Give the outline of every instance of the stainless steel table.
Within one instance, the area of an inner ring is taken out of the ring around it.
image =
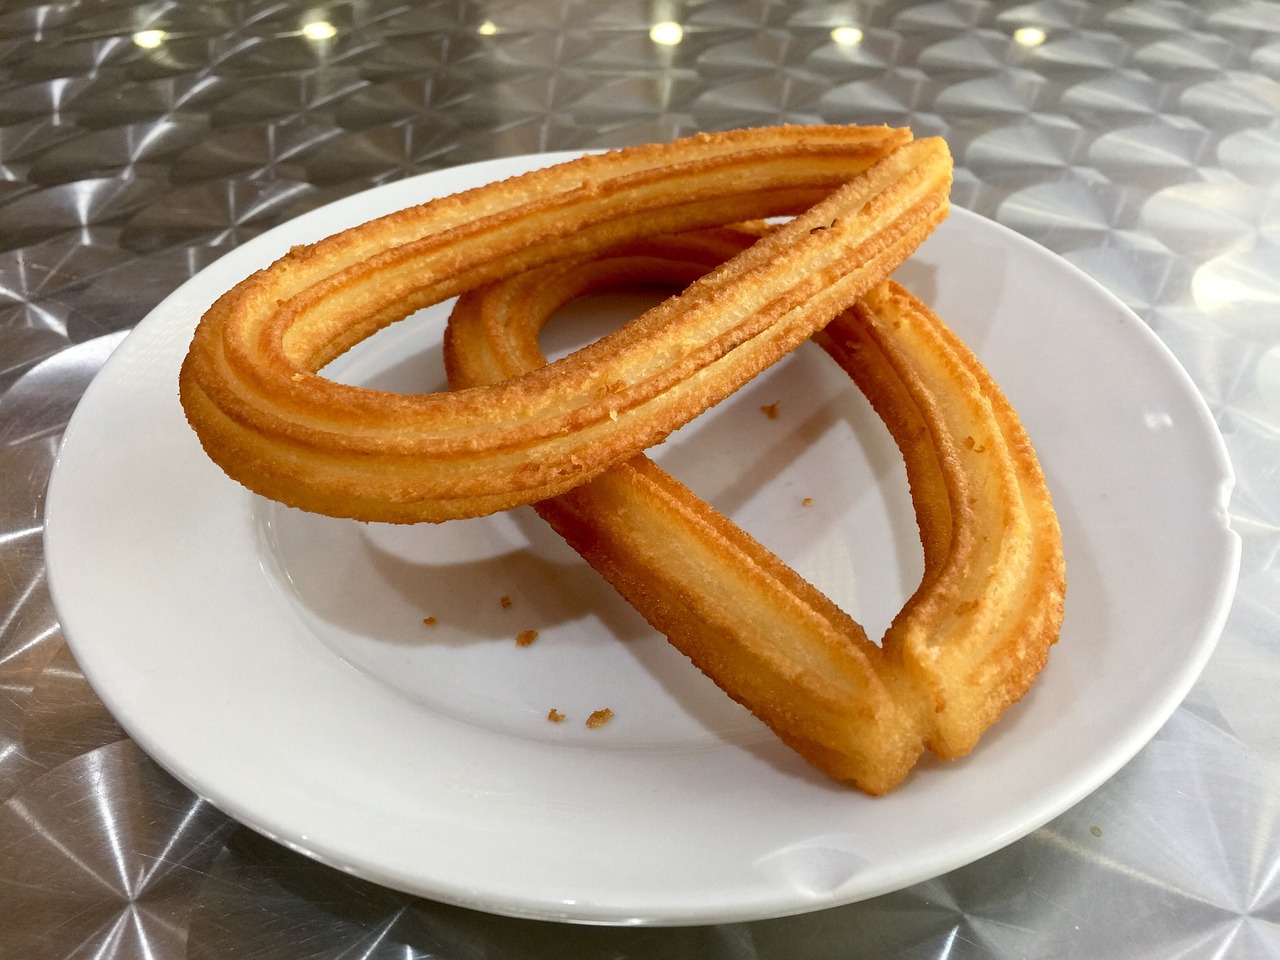
[[[1263,2],[875,2],[516,0],[166,3],[11,0],[0,6],[0,953],[0,957],[468,958],[473,957],[1280,957],[1280,243],[1280,5]],[[45,585],[41,544],[43,494],[60,434],[81,392],[120,337],[170,291],[235,245],[319,204],[404,175],[496,156],[662,140],[685,132],[778,122],[891,122],[946,136],[958,161],[955,201],[1017,230],[1080,266],[1133,308],[1178,356],[1218,420],[1239,477],[1230,516],[1245,545],[1238,595],[1215,656],[1187,700],[1145,751],[1093,795],[1028,838],[958,871],[883,898],[793,918],[693,930],[587,928],[498,918],[409,897],[324,868],[241,827],[176,784],[127,738],[90,689],[64,643]]]

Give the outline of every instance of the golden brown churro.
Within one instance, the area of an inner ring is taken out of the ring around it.
[[[1060,537],[1043,477],[1017,416],[973,355],[925,307],[886,279],[947,214],[951,161],[943,142],[888,128],[782,127],[713,135],[588,157],[405,210],[296,249],[220,297],[201,320],[179,378],[182,406],[207,452],[229,475],[257,493],[315,512],[364,520],[415,522],[475,516],[529,503],[694,663],[818,768],[874,794],[902,781],[926,746],[942,757],[960,756],[1033,681],[1057,636],[1064,596]],[[903,452],[924,549],[924,579],[878,647],[832,602],[641,454],[813,336],[867,394]],[[453,393],[406,396],[341,385],[320,375],[325,364],[376,331],[424,307],[460,295],[444,345]],[[560,305],[584,293],[640,281],[682,291],[596,343],[548,365],[537,346],[538,329]],[[785,215],[793,218],[775,227],[726,224]]]
[[[963,755],[1008,706],[1022,696],[1045,662],[1061,622],[1064,588],[1060,534],[1042,473],[1016,414],[973,354],[929,311],[900,287],[888,282],[876,287],[816,337],[868,396],[904,455],[926,560],[922,582],[877,647],[849,616],[741,530],[640,454],[568,493],[535,505],[538,512],[696,665],[817,767],[872,794],[887,792],[905,777],[926,746],[945,759]],[[728,229],[639,242],[610,258],[554,264],[461,298],[450,321],[445,343],[451,382],[461,387],[520,375],[543,363],[536,336],[558,306],[585,293],[657,282],[681,285],[752,243],[761,229]]]
[[[951,166],[945,145],[937,139],[912,141],[908,131],[849,127],[781,127],[706,136],[591,156],[405,210],[297,249],[227,292],[202,318],[180,375],[181,402],[207,453],[225,472],[255,492],[315,512],[358,519],[409,522],[481,515],[564,492],[666,436],[788,352],[894,269],[946,215]],[[641,236],[798,212],[796,219],[598,345],[516,380],[452,393],[405,396],[341,385],[318,374],[326,363],[377,330],[423,307],[546,262],[608,250]]]

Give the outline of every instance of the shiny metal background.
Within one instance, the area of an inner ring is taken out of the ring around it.
[[[0,2],[0,957],[193,958],[826,957],[1280,958],[1280,194],[1280,5],[1263,2],[994,2],[987,0],[785,3],[772,0],[537,0],[148,2]],[[1148,322],[1186,367],[1220,423],[1239,478],[1230,513],[1245,546],[1239,594],[1217,652],[1198,686],[1148,748],[1093,796],[1027,839],[955,873],[881,899],[791,919],[684,930],[594,929],[503,919],[412,898],[331,871],[259,837],[186,792],[139,751],[104,710],[66,648],[44,584],[41,500],[61,430],[83,389],[121,335],[171,290],[236,244],[319,204],[407,174],[496,156],[657,140],[689,132],[782,121],[887,122],[947,136],[958,161],[955,200],[1052,248],[1107,286]]]

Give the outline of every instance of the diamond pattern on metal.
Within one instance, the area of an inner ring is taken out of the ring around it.
[[[781,2],[777,0],[368,0],[320,4],[281,0],[180,4],[157,0],[13,0],[0,13],[0,957],[676,957],[1280,957],[1280,359],[1280,6],[1260,0],[1125,0]],[[958,162],[954,199],[1060,253],[1135,309],[1180,360],[1222,427],[1238,477],[1230,518],[1244,543],[1241,590],[1217,653],[1193,694],[1151,745],[1101,790],[1026,839],[954,873],[880,899],[808,916],[696,930],[596,930],[500,919],[406,897],[322,867],[241,828],[173,782],[128,740],[85,682],[63,640],[43,578],[42,499],[59,435],[76,400],[119,336],[178,285],[240,242],[332,199],[414,173],[499,155],[614,146],[755,123],[887,122],[947,136]]]

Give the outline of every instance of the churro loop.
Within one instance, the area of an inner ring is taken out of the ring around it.
[[[707,136],[588,157],[412,208],[296,249],[225,294],[202,317],[180,376],[183,409],[208,454],[226,473],[257,493],[310,511],[365,520],[412,522],[481,515],[565,492],[665,437],[798,345],[891,272],[946,215],[951,165],[945,145],[937,139],[912,141],[908,131],[849,127],[780,127]],[[511,381],[444,394],[399,395],[338,384],[319,374],[325,364],[372,333],[426,306],[565,256],[593,255],[644,236],[794,213],[795,219],[595,347]]]
[[[1015,412],[975,356],[920,302],[892,282],[878,285],[815,337],[866,394],[902,451],[924,551],[924,574],[920,585],[877,646],[853,619],[748,535],[640,454],[565,494],[535,505],[538,512],[635,607],[701,670],[819,769],[875,795],[903,781],[926,747],[944,759],[965,755],[1006,708],[1022,697],[1044,664],[1061,626],[1065,584],[1060,532],[1042,471]],[[538,331],[559,306],[583,294],[652,283],[683,285],[750,245],[763,227],[700,232],[637,243],[609,258],[553,264],[460,298],[445,335],[451,384],[466,387],[521,376],[545,362],[537,344]]]

